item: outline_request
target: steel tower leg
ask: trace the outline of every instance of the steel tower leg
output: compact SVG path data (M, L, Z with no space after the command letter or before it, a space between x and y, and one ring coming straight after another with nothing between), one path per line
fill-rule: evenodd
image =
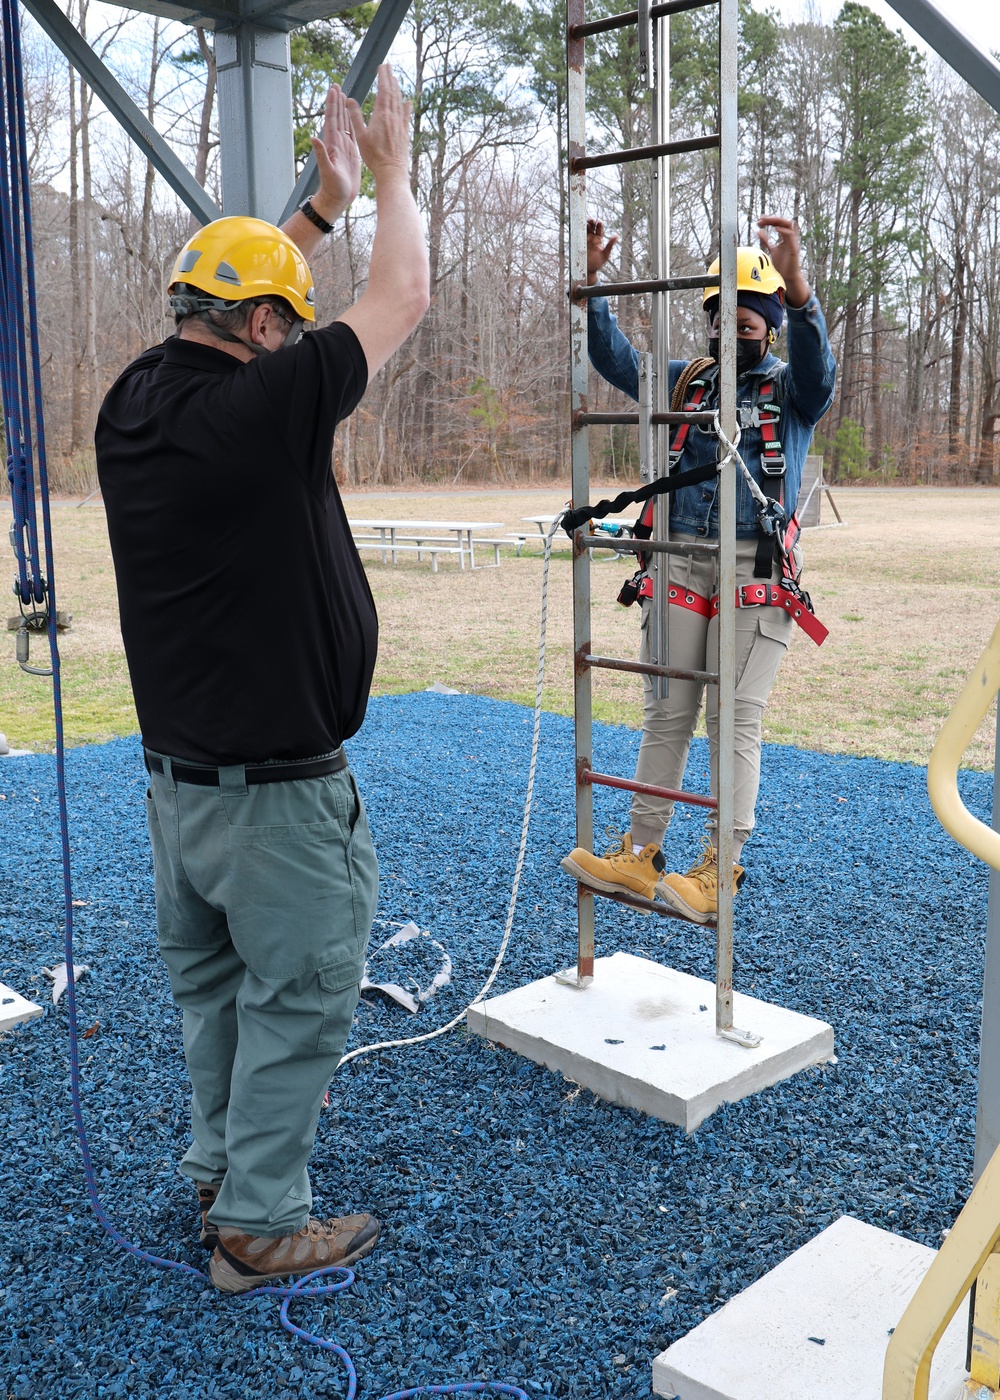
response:
M294 182L293 116L289 34L247 23L228 30L216 30L215 42L218 71L218 92L223 209L226 214L252 215L274 223L280 218L287 191Z

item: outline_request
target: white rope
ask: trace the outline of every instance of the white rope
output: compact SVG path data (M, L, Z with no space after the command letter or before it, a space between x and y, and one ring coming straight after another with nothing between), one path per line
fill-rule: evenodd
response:
M726 456L718 463L719 473L731 461L735 461L742 471L750 491L757 503L766 509L770 509L771 501L762 491L747 467L738 449L741 433L739 424L736 429L735 442L730 441L722 426L720 413L716 410L713 423L714 432L726 451Z
M540 627L532 744L520 842L504 932L497 956L487 980L479 992L462 1011L446 1024L437 1029L420 1035L358 1047L342 1057L338 1069L361 1056L381 1050L420 1044L444 1035L462 1022L470 1009L486 997L494 983L503 963L511 936L519 887L526 851L538 752L545 662L548 578L552 539L564 515L561 511L553 521L544 542Z

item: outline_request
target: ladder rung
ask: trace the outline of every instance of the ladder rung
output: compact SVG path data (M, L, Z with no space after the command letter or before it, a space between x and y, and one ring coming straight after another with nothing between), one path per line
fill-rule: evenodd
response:
M714 555L719 552L717 543L678 541L668 541L651 539L643 540L591 535L584 535L581 542L586 548L609 548L617 552L648 553L661 553L692 557Z
M638 23L638 9L571 27L568 31L569 40L576 40ZM656 19L691 10L710 7L718 4L718 0L666 0L651 7L651 19Z
M639 413L624 411L619 413L608 412L578 413L573 416L573 427L578 428L587 426L606 425L637 425L639 421ZM711 426L716 419L713 411L685 411L654 413L650 417L653 424L662 424L677 425L685 423L707 426Z
M646 784L605 774L583 767L579 774L579 782L584 783L611 787L704 808L717 809L717 802L714 798L694 793Z
M683 914L669 906L665 902L648 900L641 895L600 890L582 881L578 881L579 885L591 895L611 900L649 913L653 913L691 923L696 922L686 918ZM715 919L709 919L703 924L698 923L698 927L716 928Z
M690 681L705 684L718 684L718 674L706 671L688 670L649 663L628 661L602 657L587 654L582 657L582 661L590 667L649 675L661 676L671 679Z
M586 285L582 284L574 288L572 294L575 299L584 300L599 296L629 295L654 292L702 289L720 286L721 279L719 274L704 274L696 276L675 277L642 281Z
M640 147L627 148L620 151L591 156L575 157L570 160L570 171L577 173L590 169L710 149L718 148L720 139L716 132L705 136Z

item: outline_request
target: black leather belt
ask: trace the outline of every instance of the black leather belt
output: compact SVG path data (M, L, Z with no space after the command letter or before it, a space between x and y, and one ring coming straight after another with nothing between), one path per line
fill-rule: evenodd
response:
M325 757L298 761L245 766L245 781L248 786L285 781L297 780L327 775L343 770L349 765L345 751L342 747ZM219 787L219 769L213 766L197 767L171 761L171 772L175 781L198 785ZM148 771L164 774L164 766L161 758L143 751Z

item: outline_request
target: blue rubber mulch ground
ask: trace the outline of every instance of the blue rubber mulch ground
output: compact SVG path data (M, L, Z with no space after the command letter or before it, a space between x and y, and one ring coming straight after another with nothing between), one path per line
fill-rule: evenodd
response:
M737 915L737 987L834 1023L840 1062L720 1111L692 1135L602 1102L538 1067L459 1032L429 1046L363 1059L336 1079L313 1162L319 1209L372 1208L387 1222L382 1248L360 1266L356 1288L338 1302L296 1305L296 1321L339 1340L357 1361L363 1400L421 1382L497 1377L555 1397L648 1397L652 1356L844 1212L935 1246L969 1191L987 882L984 869L943 835L930 812L921 768L769 748L757 826ZM65 1003L53 1011L38 969L59 960L60 894L51 758L0 764L0 978L47 1003L46 1016L0 1039L3 1121L0 1375L10 1397L341 1397L340 1364L280 1330L273 1300L239 1301L136 1263L104 1238L85 1202L67 1092ZM202 1266L189 1188L174 1172L185 1142L185 1078L177 1020L154 948L151 872L143 824L144 775L134 740L73 751L69 756L79 957L94 969L78 990L83 1041L86 1114L105 1203L122 1230L149 1249ZM420 695L375 701L350 754L367 800L383 871L380 918L418 921L446 946L454 962L453 982L415 1019L399 1008L359 1007L352 1044L414 1032L447 1019L479 989L500 938L516 853L531 733L530 711L485 699ZM573 839L571 723L545 715L536 805L513 942L497 988L505 991L574 960L575 889L556 864ZM600 904L598 951L635 950L699 976L712 976L711 939L701 930ZM626 729L597 729L598 766L630 773L639 737ZM700 817L690 812L676 818L667 851L682 868L697 851ZM963 774L967 804L986 818L992 780ZM625 818L625 795L599 795L601 819ZM690 781L705 786L706 747L695 744Z

